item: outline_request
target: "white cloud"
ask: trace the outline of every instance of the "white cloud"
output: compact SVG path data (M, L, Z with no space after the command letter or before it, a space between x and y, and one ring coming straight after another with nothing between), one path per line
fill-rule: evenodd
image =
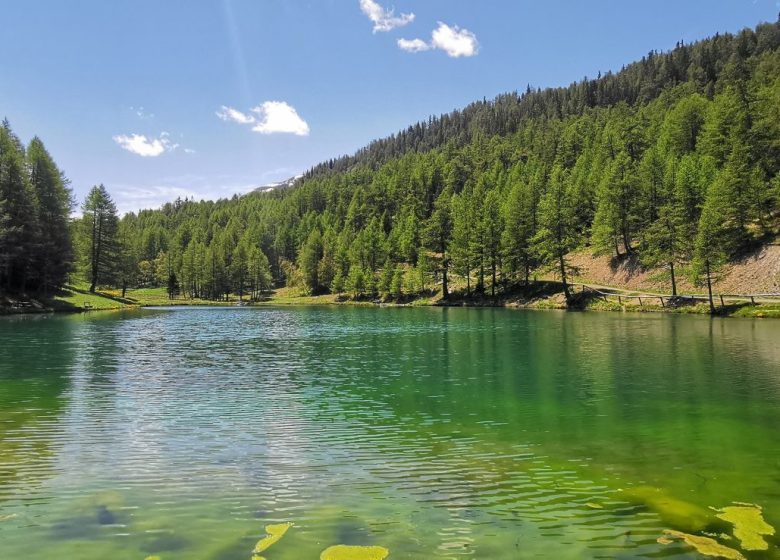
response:
M180 144L172 143L167 132L162 132L158 138L148 137L142 134L120 135L113 136L113 139L120 147L130 152L143 157L156 157L161 155L166 152L170 152L178 148Z
M405 51L415 53L429 50L433 47L421 39L417 38L411 40L402 38L397 41L399 48Z
M403 14L395 17L393 9L385 9L379 3L374 0L360 0L360 7L362 12L374 23L373 32L386 32L406 25L414 20L415 16L413 13Z
M257 116L255 125L252 130L263 134L286 133L291 133L300 136L307 136L310 131L309 125L300 117L295 109L284 101L267 101L252 109Z
M219 118L225 121L232 121L241 124L251 124L255 122L255 120L253 116L246 114L231 107L225 106L224 105L215 113Z
M440 21L438 26L432 33L432 39L428 44L423 40L418 38L412 39L399 39L397 42L399 48L404 51L414 53L426 51L433 49L443 50L448 56L456 58L461 56L468 57L476 55L479 49L479 45L475 34L465 29L462 29L457 26L450 26Z
M295 108L283 101L266 101L250 110L252 114L244 113L231 107L223 106L216 113L218 117L225 121L230 121L245 125L253 125L251 130L264 134L287 133L306 137L310 131L309 125L300 117Z
M431 47L445 51L451 57L468 57L476 55L479 49L479 45L476 36L471 32L465 29L461 29L457 26L450 26L440 21L438 26L432 33Z

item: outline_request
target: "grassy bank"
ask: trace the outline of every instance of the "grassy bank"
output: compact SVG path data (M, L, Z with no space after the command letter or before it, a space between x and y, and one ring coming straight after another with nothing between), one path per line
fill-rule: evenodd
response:
M0 314L33 313L64 312L80 312L92 310L112 310L125 308L129 304L102 292L90 293L85 286L75 285L67 285L59 292L50 296L41 296L29 297L22 295L4 296L0 298Z
M440 290L417 297L408 297L400 300L366 299L353 300L333 295L308 296L300 294L297 290L286 288L275 291L269 299L259 304L288 305L336 304L366 305L417 306L491 307L537 309L568 309L560 282L540 281L528 286L516 286L492 297L488 294L474 294L467 296L462 292L452 292L447 300L442 299ZM648 313L710 314L709 304L700 300L692 301L678 300L671 303L666 299L662 306L660 298L648 297L639 302L635 299L618 301L614 298L605 298L593 293L577 291L573 295L570 309L581 311L610 311ZM727 301L725 306L717 306L717 316L728 317L780 318L780 303L756 303Z
M252 302L252 306L273 305L341 305L434 306L497 307L539 309L567 309L561 284L551 281L540 281L528 286L515 286L493 297L488 294L473 294L469 296L457 290L446 300L442 299L440 291L432 291L423 295L396 300L378 299L352 299L332 294L316 295L305 295L293 288L282 288L272 291L264 301ZM97 310L116 310L135 307L152 306L215 306L234 305L241 300L237 295L231 295L226 301L191 299L181 296L170 300L164 288L147 288L128 290L123 298L120 290L99 290L91 294L85 284L68 285L60 293L48 298L0 297L0 314L54 312L83 312ZM710 314L707 302L679 302L661 305L659 298L647 297L640 303L635 299L616 301L616 297L605 298L593 293L577 291L573 296L571 309L582 310L655 313ZM780 303L732 302L717 308L717 315L727 317L780 318Z

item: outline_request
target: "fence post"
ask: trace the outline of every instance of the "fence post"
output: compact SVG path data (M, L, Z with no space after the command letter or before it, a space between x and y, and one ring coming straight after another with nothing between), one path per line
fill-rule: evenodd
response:
M755 305L755 300L754 296L751 295L750 297L751 301L752 304Z
M619 304L623 305L622 304L622 298L619 294L618 296Z
M662 297L658 298L660 299L662 307L664 307L665 309L665 305L664 298Z
M638 297L639 302L640 306L643 306L642 302L642 298L640 297Z
M724 299L722 294L720 294L720 299L722 308L723 307L725 307Z

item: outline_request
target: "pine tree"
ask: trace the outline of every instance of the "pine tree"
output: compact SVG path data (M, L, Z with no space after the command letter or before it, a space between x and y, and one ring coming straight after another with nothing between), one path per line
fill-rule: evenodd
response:
M248 271L252 287L252 299L259 299L261 293L270 289L272 284L272 276L268 259L263 251L257 245L251 245L248 254Z
M34 262L41 262L37 255L38 226L34 196L25 170L24 151L20 141L12 132L6 119L0 127L0 200L3 204L4 212L4 232L0 239L0 290L12 291L16 290L25 291L34 273Z
M101 184L92 188L86 198L82 208L82 233L86 242L87 273L90 284L89 292L94 292L100 283L109 284L115 280L117 271L117 260L119 249L117 240L118 220L116 207L105 187Z
M323 249L322 236L319 230L315 228L309 235L302 247L298 259L298 266L303 277L304 287L308 294L315 294L319 292L321 286L318 274L318 266L323 256Z
M534 181L525 179L517 169L511 176L511 188L503 208L503 218L505 226L502 236L502 244L504 260L512 274L522 271L525 284L529 283L530 272L536 263L534 258L533 239L537 231L539 194Z
M698 231L695 242L695 253L693 273L696 280L704 276L708 293L710 312L714 314L716 310L714 304L712 287L713 277L726 261L728 256L730 242L728 234L728 226L724 221L724 212L728 197L727 193L723 189L723 183L715 182L710 189L699 220Z
M449 295L448 273L450 262L449 247L452 228L451 205L451 195L449 191L445 191L434 202L433 211L424 228L424 235L425 247L429 249L435 253L438 261L438 267L442 280L442 299L447 299Z
M474 228L473 213L467 196L463 194L457 194L452 197L451 202L453 227L452 232L451 249L453 266L458 273L466 279L466 289L467 295L471 296L471 273L474 261L471 251L471 239Z
M243 241L238 243L232 252L230 266L230 278L233 291L239 295L239 300L243 302L249 272L248 267L248 258L246 245Z
M67 180L58 168L39 138L35 137L30 143L26 152L31 185L37 201L38 235L35 252L37 258L34 264L40 277L39 288L47 293L60 287L64 284L72 266L73 251L69 227L69 218L72 202Z
M552 170L547 191L541 199L539 211L540 227L534 241L536 250L542 262L556 265L560 274L567 305L572 301L567 280L566 254L575 247L577 242L577 231L575 218L575 211L569 191L568 174L557 164Z
M635 174L628 153L621 152L611 164L607 170L598 190L598 204L592 227L592 239L594 247L603 252L607 253L614 249L616 256L620 256L620 241L625 252L630 254L633 250L632 245L633 230L636 219L635 197L637 190L633 182Z
M497 272L500 266L501 250L501 238L504 227L501 209L500 195L497 189L493 189L487 194L482 211L481 222L481 230L483 233L483 242L486 261L491 273L491 296L495 297L496 293L497 277Z

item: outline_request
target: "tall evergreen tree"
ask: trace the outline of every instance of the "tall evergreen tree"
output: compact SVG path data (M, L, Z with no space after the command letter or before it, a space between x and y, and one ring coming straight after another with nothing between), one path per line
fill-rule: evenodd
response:
M568 174L557 164L553 167L547 192L541 199L539 211L540 219L540 227L535 239L535 245L542 262L553 264L558 268L562 283L567 304L571 303L571 295L568 283L566 256L577 244L577 225L575 219L575 211L569 191Z
M39 138L35 137L30 143L26 152L31 185L37 201L38 235L36 246L36 260L34 264L40 277L40 287L45 293L64 284L73 262L73 251L69 226L69 217L72 206L72 196L68 186L68 181L56 165Z
M30 281L34 275L34 262L41 262L37 257L37 240L39 228L35 205L35 196L30 186L25 167L24 151L20 141L13 133L6 119L0 127L0 201L3 205L4 220L3 233L0 237L0 289L25 291L29 287Z
M92 188L86 198L82 208L83 214L82 221L82 234L85 239L87 254L88 277L90 284L89 292L94 292L100 283L109 283L115 280L118 266L119 249L117 237L118 225L117 209L114 203L105 187L101 184Z

